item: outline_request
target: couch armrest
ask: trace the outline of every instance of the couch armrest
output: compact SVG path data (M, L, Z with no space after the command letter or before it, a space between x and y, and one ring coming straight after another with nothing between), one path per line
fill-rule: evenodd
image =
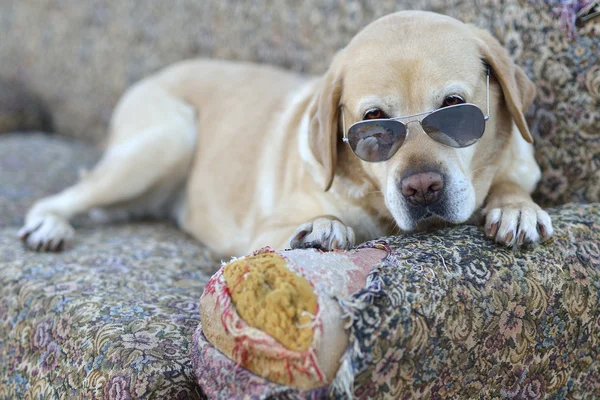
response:
M437 231L384 238L364 244L358 248L388 249L388 256L373 266L362 289L342 299L334 296L347 323L348 343L334 378L328 385L302 392L294 387L274 383L243 368L244 358L227 358L222 349L208 341L200 324L194 336L191 357L198 383L209 393L235 397L241 393L259 398L350 398L371 399L404 398L562 398L566 397L597 398L600 394L600 306L600 203L584 205L570 204L550 210L556 232L549 243L515 253L486 239L481 229L473 226L460 226ZM340 263L331 260L347 257L354 252L316 254L307 250L305 255L280 252L292 270L297 270L314 281L315 294L327 279L307 273L314 263L343 275Z
M385 238L378 242L390 247L390 256L370 273L368 288L354 295L354 319L350 334L350 345L344 357L343 370L338 372L338 378L354 376L354 382L348 380L336 383L350 391L354 385L354 394L361 398L409 398L439 398L512 397L520 394L525 399L572 393L579 397L600 396L600 242L600 204L578 205L570 204L551 210L555 231L552 241L536 248L515 253L491 243L477 227L465 226L435 232Z

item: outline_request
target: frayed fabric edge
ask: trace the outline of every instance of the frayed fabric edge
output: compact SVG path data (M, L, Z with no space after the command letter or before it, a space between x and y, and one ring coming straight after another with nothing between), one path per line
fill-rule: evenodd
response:
M350 347L349 347L342 357L341 363L335 378L333 382L330 385L330 394L335 397L348 398L348 399L353 398L354 386L354 369L352 365Z
M385 295L383 289L384 283L379 271L385 267L390 251L389 247L377 242L361 246L360 248L379 248L388 252L388 255L379 263L374 265L371 271L367 277L365 288L358 291L347 298L343 299L338 298L337 301L342 311L342 319L348 319L344 329L352 329L353 324L359 317L360 312L373 304L376 298ZM354 379L357 373L352 364L352 356L357 353L360 353L360 349L354 343L350 343L341 359L340 366L333 381L330 383L330 394L332 398L349 399L354 397Z

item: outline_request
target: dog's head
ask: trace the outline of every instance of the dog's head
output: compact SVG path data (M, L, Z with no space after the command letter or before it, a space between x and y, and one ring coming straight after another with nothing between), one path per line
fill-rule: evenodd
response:
M324 174L324 189L329 190L333 182L336 191L351 186L349 194L358 200L374 203L383 201L400 228L406 230L425 227L434 222L464 223L484 201L498 167L500 156L515 124L525 141L532 142L523 114L533 100L535 88L523 71L512 62L500 44L487 32L442 15L425 12L400 12L382 18L369 25L335 56L310 109L309 145ZM490 116L483 135L473 146L462 148L449 147L432 140L418 123L408 123L406 139L396 153L386 161L373 163L360 160L342 140L342 124L348 129L353 123L373 117L380 118L406 116L440 108L461 101L473 103L486 112L486 66L491 68L489 104ZM384 196L372 196L377 191Z

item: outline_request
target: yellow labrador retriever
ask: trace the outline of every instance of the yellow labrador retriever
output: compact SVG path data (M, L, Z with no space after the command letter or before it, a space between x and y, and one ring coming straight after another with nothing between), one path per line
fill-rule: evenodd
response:
M39 201L29 212L19 237L31 248L39 250L59 250L74 237L69 218L85 212L107 219L120 216L161 216L173 218L182 229L221 255L241 255L266 245L278 248L295 247L348 248L361 241L385 235L398 228L406 232L431 226L474 222L484 215L486 233L497 242L512 247L544 241L553 233L550 217L529 197L541 175L533 154L532 139L523 114L535 95L534 85L489 33L445 16L427 12L400 12L381 18L366 27L335 56L325 77L302 76L271 67L221 61L194 60L178 63L134 85L122 98L113 116L107 150L97 166L75 185L58 194Z

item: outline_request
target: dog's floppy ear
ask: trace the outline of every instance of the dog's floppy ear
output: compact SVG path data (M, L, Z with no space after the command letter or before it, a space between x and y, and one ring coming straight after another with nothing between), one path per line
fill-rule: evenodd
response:
M329 69L320 83L309 109L309 125L308 140L310 149L316 160L323 167L324 177L323 185L325 192L329 190L332 184L337 160L337 151L339 126L340 110L339 110L343 84L343 77L341 69L340 52L334 58Z
M472 26L469 27L477 36L484 61L488 63L501 86L506 103L512 117L520 131L522 136L527 142L532 143L533 139L527 125L524 114L533 101L536 91L534 84L527 76L524 71L511 60L506 50L488 31Z

